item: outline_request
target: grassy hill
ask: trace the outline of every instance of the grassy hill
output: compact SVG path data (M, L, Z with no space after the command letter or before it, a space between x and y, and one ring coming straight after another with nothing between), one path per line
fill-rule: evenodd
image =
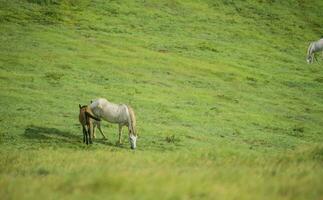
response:
M323 126L323 61L310 65L306 64L305 58L308 43L321 37L323 33L323 2L319 0L310 2L302 0L194 1L165 0L161 1L45 0L0 0L0 123L0 199L231 199L323 199L323 138L322 134ZM103 140L99 134L93 145L87 146L82 143L82 134L78 120L78 104L88 104L90 100L98 97L104 97L113 102L130 104L136 112L139 136L136 152L130 150L125 129L121 146L116 145L117 137L117 125L103 123L103 129L109 140Z

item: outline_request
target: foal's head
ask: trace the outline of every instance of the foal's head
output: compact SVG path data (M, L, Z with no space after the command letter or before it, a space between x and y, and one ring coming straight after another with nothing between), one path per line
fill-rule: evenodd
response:
M81 113L85 113L87 111L88 107L89 106L85 105L81 106L81 104L79 104L80 111L80 115Z
M79 115L79 120L82 125L85 125L86 123L86 118L85 114L87 107L87 105L83 105L82 107L79 103L80 112Z
M80 103L79 106L80 110L84 110L85 112L85 110L87 106L88 105L83 105L82 107Z

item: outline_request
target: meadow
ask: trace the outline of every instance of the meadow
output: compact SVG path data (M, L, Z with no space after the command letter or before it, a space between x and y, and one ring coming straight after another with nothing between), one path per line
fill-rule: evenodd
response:
M305 61L307 47L310 41L319 39L323 33L322 14L323 1L288 0L284 1L266 0L225 1L201 0L150 0L109 1L99 0L0 0L0 175L0 199L219 199L291 199L318 200L323 199L323 58L319 56L319 62L309 65ZM93 145L82 144L82 132L78 120L79 104L85 105L97 97L104 97L113 102L130 104L136 112L138 133L137 150L131 150L125 129L122 145L116 145L118 126L102 122L103 130L108 139L104 140L98 132Z

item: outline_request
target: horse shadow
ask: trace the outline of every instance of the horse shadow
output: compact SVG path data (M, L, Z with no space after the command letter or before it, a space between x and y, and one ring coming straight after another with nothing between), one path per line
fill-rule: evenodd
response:
M35 126L31 125L33 126L29 126L25 129L24 134L23 136L29 139L41 142L50 142L50 141L54 142L69 143L73 143L80 140L81 137L73 134L71 132L65 131L60 130L56 128L43 127L37 126Z
M76 135L68 131L65 131L54 128L35 126L31 125L26 128L23 135L23 136L28 139L33 141L32 142L51 144L67 144L79 147L86 146L88 145L83 144L83 136L81 131L79 135ZM116 147L121 147L114 144L109 140L98 139L94 139L93 143L97 143L102 145L106 145Z

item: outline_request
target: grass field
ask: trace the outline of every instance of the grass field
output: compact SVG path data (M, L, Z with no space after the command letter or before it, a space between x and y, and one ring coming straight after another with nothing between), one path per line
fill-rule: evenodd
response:
M233 1L193 0L150 0L113 1L95 0L0 0L0 123L0 199L216 199L290 199L323 200L323 59L319 56L319 62L308 66L305 59L308 42L322 37L323 32L323 1L288 0L284 1L264 0ZM109 140L102 139L100 133L92 145L87 146L82 143L82 133L78 120L79 104L88 104L90 100L99 97L104 97L113 102L130 104L136 112L139 137L136 151L130 150L125 129L122 145L116 145L118 125L103 123L103 129Z

